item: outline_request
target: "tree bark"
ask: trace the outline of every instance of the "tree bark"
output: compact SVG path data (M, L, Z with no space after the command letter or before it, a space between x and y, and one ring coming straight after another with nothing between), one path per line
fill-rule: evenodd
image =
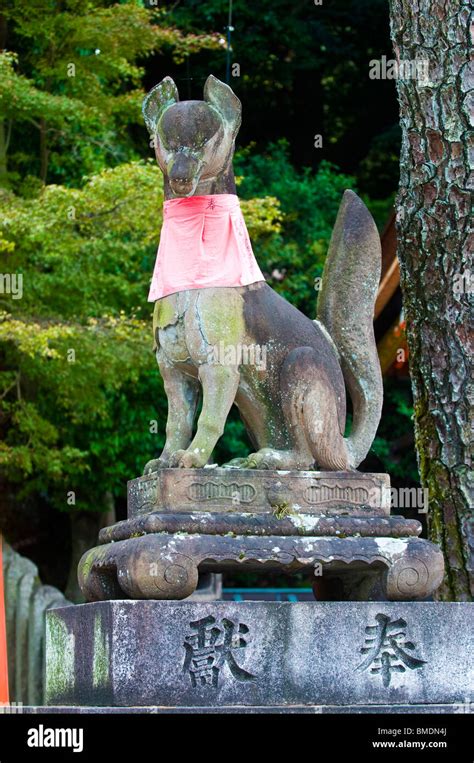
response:
M415 437L421 481L429 490L428 524L431 538L443 548L446 564L446 577L437 595L444 600L472 600L474 593L474 501L472 461L472 312L470 306L473 267L470 261L474 241L469 231L471 177L469 173L468 152L469 140L472 148L473 71L469 61L469 6L461 0L391 0L391 27L395 56L398 61L429 61L427 76L410 78L400 71L397 80L402 138L399 194L397 200L398 255L400 260L414 402Z

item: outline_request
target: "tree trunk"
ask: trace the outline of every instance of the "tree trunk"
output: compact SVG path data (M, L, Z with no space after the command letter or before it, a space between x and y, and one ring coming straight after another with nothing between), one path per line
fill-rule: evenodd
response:
M392 39L397 61L429 61L427 76L424 65L418 68L418 77L407 77L407 70L399 71L397 80L402 136L400 187L397 202L398 251L410 357L410 367L414 398L416 447L422 485L430 490L428 524L431 538L443 548L446 564L446 576L438 595L441 599L472 600L474 592L474 507L472 457L472 431L470 425L472 334L469 329L471 314L469 305L472 279L469 255L473 247L469 235L470 196L469 189L468 141L473 82L469 66L469 8L462 0L391 0Z

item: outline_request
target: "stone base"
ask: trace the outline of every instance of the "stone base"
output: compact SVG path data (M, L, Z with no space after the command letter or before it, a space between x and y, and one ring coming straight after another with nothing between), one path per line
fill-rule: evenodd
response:
M455 703L455 704L417 705L381 705L315 706L307 705L291 706L287 705L273 706L253 706L193 707L167 707L157 706L135 707L119 707L53 706L26 706L21 708L21 713L30 714L42 714L118 715L181 714L189 715L216 714L232 715L237 714L271 714L352 715L407 714L411 715L428 714L474 714L474 703ZM0 716L2 711L0 707Z
M92 601L111 599L184 599L194 593L201 573L264 569L287 573L305 570L319 578L324 574L324 587L318 585L317 598L360 600L383 598L391 600L427 599L436 589L443 579L444 564L441 552L435 545L418 537L422 527L418 521L390 515L386 497L390 495L388 475L362 474L355 472L309 472L210 468L206 469L163 469L156 473L130 482L128 488L128 519L103 529L99 536L99 546L86 552L79 565L79 582L86 599ZM376 597L370 594L375 588L383 592Z
M272 570L290 573L306 569L315 576L315 585L322 579L326 590L331 590L331 583L341 583L340 589L345 591L344 595L323 597L362 600L371 599L370 592L377 584L381 586L384 598L391 600L423 599L431 595L441 583L444 567L442 554L434 544L420 538L358 537L324 537L212 535L161 532L112 542L92 549L82 558L79 568L79 582L86 599L92 601L129 597L133 599L185 599L196 590L200 572L221 572L227 570Z
M469 712L474 696L474 605L465 603L208 602L110 601L52 610L47 615L46 642L46 702L50 705L83 705L97 707L155 707L169 710L191 708L280 709L329 707L374 707L456 705L460 712Z
M285 507L293 511L309 514L325 514L335 516L353 514L364 516L386 516L390 514L390 480L387 474L362 473L356 472L291 471L207 467L198 469L165 468L129 481L127 488L128 518L132 519L157 511L174 514L193 513L200 511L231 514L237 511L270 515L277 509Z

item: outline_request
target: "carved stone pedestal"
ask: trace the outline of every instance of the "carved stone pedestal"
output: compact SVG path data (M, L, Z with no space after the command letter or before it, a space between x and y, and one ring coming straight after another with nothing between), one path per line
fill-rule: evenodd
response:
M287 573L307 569L314 573L318 598L369 599L374 589L379 589L378 597L399 600L427 598L439 586L443 575L443 556L434 544L417 537L422 529L419 522L390 515L390 489L388 475L333 472L291 472L207 468L203 469L168 469L131 481L128 487L128 519L101 531L98 546L85 554L79 565L79 582L88 601L112 599L183 599L195 592L200 572L221 572L227 569L278 570Z
M53 706L154 707L154 712L181 711L191 708L259 711L278 708L280 712L302 711L311 706L316 713L331 706L334 712L350 706L353 711L386 708L408 712L438 705L451 706L453 712L468 712L472 709L474 677L474 654L473 605L468 603L394 602L210 602L116 601L100 602L53 610L46 615L46 703Z

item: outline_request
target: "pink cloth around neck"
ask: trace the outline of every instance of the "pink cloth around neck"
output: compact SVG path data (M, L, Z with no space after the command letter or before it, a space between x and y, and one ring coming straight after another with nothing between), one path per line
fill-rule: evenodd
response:
M241 210L238 196L231 194L216 194L173 199L164 202L163 225L148 300L152 302L173 293L185 290L215 287L230 287L243 286L265 280L255 259L247 229Z

